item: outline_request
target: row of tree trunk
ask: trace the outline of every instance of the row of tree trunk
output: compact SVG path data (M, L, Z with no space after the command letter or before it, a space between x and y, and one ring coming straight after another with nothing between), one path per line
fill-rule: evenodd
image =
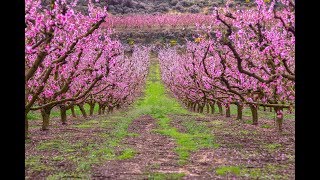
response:
M77 116L75 112L75 106L76 105L73 105L67 106L63 104L58 106L60 111L61 124L65 125L67 124L67 115L66 111L70 109L72 114L72 117L76 118ZM49 107L39 110L41 111L42 121L42 128L41 128L43 131L48 130L49 126L50 118L51 110L52 112L53 107ZM108 114L109 113L113 112L114 107L108 107L104 104L98 104L98 114L100 115L105 114L105 111L107 107ZM87 119L88 117L88 115L84 107L84 103L80 103L82 104L77 104L76 106L78 106L81 113L84 118ZM92 116L94 113L94 108L96 104L97 103L88 103L89 105L89 116Z
M215 102L205 103L201 102L197 103L189 102L187 104L187 108L192 111L195 112L200 113L204 113L204 109L206 109L206 113L216 114L215 113L215 105L219 106L218 107L218 112L220 115L224 115L223 108L222 104L219 102ZM252 105L248 105L251 111L252 117L252 124L254 125L258 125L258 114L259 106ZM237 107L237 115L236 119L239 120L243 120L243 105L239 103L234 103ZM280 133L282 131L283 117L284 116L278 115L275 118L275 124ZM226 117L231 117L231 113L230 106L229 104L225 109L225 113ZM271 113L273 108L275 110L273 111L277 114L281 111L283 111L283 108L269 107L269 110ZM263 105L263 111L267 111L267 107Z
M61 123L64 125L68 124L67 123L67 110L71 110L72 117L76 118L77 116L75 110L75 106L79 106L78 107L83 117L86 119L88 118L88 115L84 107L84 101L83 103L67 105L63 104L58 105L57 107L58 107L60 111L60 115ZM42 125L41 130L45 131L49 129L50 119L50 115L54 106L50 106L52 107L47 107L40 109L40 113L42 118ZM119 104L114 107L115 106L107 106L107 104L98 103L98 116L99 115L105 114L107 108L107 111L108 114L113 112L114 108L119 109L120 109L120 105ZM95 106L97 103L92 101L88 101L90 102L85 102L89 104L89 116L91 116L94 114L94 110ZM29 125L27 117L28 112L26 110L25 119L25 139L28 139L29 137L28 135Z

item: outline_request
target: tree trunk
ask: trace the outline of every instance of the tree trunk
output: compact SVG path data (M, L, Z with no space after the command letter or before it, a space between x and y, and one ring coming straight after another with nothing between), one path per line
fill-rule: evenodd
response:
M200 104L198 104L198 113L202 113L203 109L203 106Z
M214 114L215 112L215 108L214 104L216 103L210 103L211 110L211 114Z
M231 117L230 106L229 104L226 108L226 117Z
M283 108L274 108L274 109L276 113L276 127L277 127L279 132L282 132L283 116Z
M203 113L204 109L204 105L199 105L199 113Z
M257 107L253 106L255 105L250 105L250 107L252 114L252 124L254 125L258 125L258 116Z
M196 109L196 103L193 104L193 109L192 109L195 113Z
M187 107L189 110L192 110L192 103L190 102L188 102Z
M243 106L239 104L237 104L237 120L242 120L242 114Z
M109 106L108 109L108 114L113 112L113 107Z
M262 106L264 107L263 110L264 111L266 111L266 106Z
M94 112L95 103L91 103L89 104L90 108L90 116L92 116Z
M270 107L270 112L272 112L272 107Z
M74 109L74 106L70 106L72 107L70 108L72 113L72 116L76 118L77 117Z
M42 129L40 130L44 131L48 130L50 117L51 109L53 108L49 107L51 108L45 108L41 109L41 114L43 123L42 124Z
M206 104L206 113L209 114L210 112L210 105L208 104Z
M98 108L98 114L101 115L102 113L102 104L97 104L99 105Z
M106 106L103 106L102 109L102 114L105 114L105 110Z
M87 118L87 115L85 110L83 106L83 104L79 104L78 106L84 118Z
M220 102L217 102L217 103L219 110L220 115L223 115L223 111L222 106Z
M67 116L66 112L67 110L65 106L66 105L61 105L59 106L60 108L61 121L64 126L65 125L67 120Z

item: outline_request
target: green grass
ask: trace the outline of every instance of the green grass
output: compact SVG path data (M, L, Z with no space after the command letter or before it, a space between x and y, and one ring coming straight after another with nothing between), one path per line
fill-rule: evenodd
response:
M101 126L100 123L98 120L88 120L90 121L86 121L82 123L77 125L73 125L73 127L81 129L86 129L91 128L99 126L97 125ZM103 125L108 123L109 122L111 121L103 121L101 124L103 124Z
M52 157L52 160L55 161L60 161L64 160L64 157L60 156L56 156Z
M262 173L262 170L258 168L246 168L242 166L223 166L216 168L215 172L217 173L215 174L222 176L226 176L228 174L235 174L233 175L244 177L257 178L261 177Z
M128 133L127 136L132 137L137 137L141 135L137 133L136 133Z
M221 167L220 167L215 170L216 174L223 176L224 176L229 173L236 174L234 175L239 175L241 170L242 169L238 166L223 166Z
M174 139L177 145L175 151L179 157L179 164L185 164L187 161L191 152L195 151L201 148L211 147L215 147L213 136L210 134L209 130L205 125L196 123L195 120L186 120L181 124L187 129L186 133L179 132L176 128L170 125L171 120L168 116L173 114L178 115L193 115L199 117L199 113L193 113L189 112L185 109L174 99L170 97L166 94L165 88L160 79L160 71L159 64L153 64L150 69L150 72L147 80L145 93L145 97L141 101L137 103L140 109L145 110L144 114L148 114L157 120L159 127L155 132L168 136Z
M33 171L37 172L44 171L49 171L55 169L52 167L48 166L41 162L41 157L39 156L30 156L25 159L25 166Z
M182 179L185 175L186 174L180 173L152 173L148 175L148 180L178 180Z
M280 165L268 164L261 168L247 168L243 165L235 166L222 166L218 167L215 169L215 173L220 176L227 176L228 174L232 174L237 176L238 177L245 177L251 179L289 179L285 176L281 175L277 175L277 171L286 168L286 166L284 165Z
M93 128L93 125L89 124L82 123L82 124L72 126L74 127L82 129L86 129Z
M246 120L245 123L248 124L252 124L254 122L251 120Z
M252 178L261 178L262 174L262 170L258 168L252 168L250 169L246 168L242 168L240 173L242 176L246 176Z
M134 149L128 148L126 149L124 149L121 154L122 155L118 156L119 161L120 160L123 160L133 158L136 153Z
M70 161L75 165L76 169L71 172L58 172L47 178L58 179L64 177L69 177L81 178L85 176L82 174L88 174L93 164L97 164L105 162L107 160L121 160L133 158L135 154L135 150L126 147L121 144L121 142L125 137L134 136L139 136L135 133L130 133L127 131L129 126L135 118L140 117L140 111L133 110L126 112L120 112L116 113L108 118L108 120L93 120L87 121L79 125L73 126L76 128L80 128L105 127L109 127L110 131L108 131L96 134L95 135L103 138L105 141L98 143L91 142L88 138L89 145L83 146L79 144L72 145L62 140L53 140L44 142L37 146L37 149L47 151L53 150L57 150L65 155L65 158ZM78 156L71 152L76 149L77 153L82 153L82 156ZM61 159L59 156L52 158L53 161L57 161ZM116 148L120 147L120 153L121 154L117 155Z
M105 140L103 143L90 146L83 149L88 152L86 157L79 158L75 158L74 160L78 166L77 171L84 172L89 171L92 165L101 163L107 160L125 159L129 159L134 157L135 151L126 147L121 145L121 141L126 137L132 136L134 134L127 132L128 128L134 118L140 115L134 111L125 113L123 112L116 113L114 117L112 116L108 118L112 121L108 122L113 122L112 125L113 129L109 132L99 134L100 137L105 138ZM123 148L123 149L120 155L117 155L115 148L119 147ZM98 128L100 124L97 124Z
M27 115L27 119L30 120L34 120L41 119L40 113L37 113L33 111L31 112Z
M57 150L61 148L65 143L64 141L58 140L53 140L45 142L44 142L40 144L35 148L38 150L55 150L55 149Z
M246 130L240 130L240 133L243 135L248 135L250 132Z
M268 124L264 124L260 127L263 128L264 128L268 129L274 127Z
M210 124L216 127L221 127L226 123L223 121L219 120L216 120L209 122Z
M59 152L66 153L73 152L77 151L78 148L82 146L82 142L78 142L78 143L71 144L63 140L59 140L55 139L53 140L49 140L41 143L37 146L36 147L37 150L43 151L47 151L58 150Z
M88 138L89 145L85 146L80 142L78 143L71 144L62 139L60 140L48 140L41 143L36 147L37 150L44 151L51 151L55 150L65 155L66 159L72 162L76 167L75 172L79 173L83 173L88 172L91 168L93 164L98 164L104 162L105 160L128 159L133 158L135 154L135 150L124 147L121 148L124 148L120 155L117 155L115 148L121 146L121 142L124 137L131 136L135 136L135 133L128 133L127 130L133 119L139 115L130 113L128 117L126 113L121 116L110 117L110 119L115 120L108 124L114 128L109 132L105 132L96 135L105 138L105 141L101 143L92 143ZM105 128L107 123L112 121L100 121L92 120L79 125L74 126L77 128L91 128L94 126L98 127L102 124ZM59 161L63 158L61 156L57 156L50 159L53 161ZM52 178L53 177L59 177L64 174L53 174ZM73 153L81 153L83 156L77 156Z
M59 173L51 175L49 175L46 179L46 180L50 180L65 179L89 179L89 176L87 175L76 172L59 172Z
M278 148L282 147L282 145L277 143L273 143L271 144L267 144L263 146L268 150L268 151L273 152L277 149L280 149Z

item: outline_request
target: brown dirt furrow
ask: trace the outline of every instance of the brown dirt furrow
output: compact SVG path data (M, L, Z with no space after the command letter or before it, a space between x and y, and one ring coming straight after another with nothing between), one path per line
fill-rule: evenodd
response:
M181 173L190 174L190 172L179 167L177 163L178 157L174 152L175 144L173 140L166 136L155 133L151 130L156 129L156 124L155 119L148 115L146 115L138 118L129 126L128 131L132 133L136 133L140 135L135 137L130 137L124 140L124 144L136 151L136 155L133 158L125 160L114 160L106 162L103 166L93 168L93 179L148 179L148 174L157 172L160 173Z
M261 171L262 179L294 179L294 146L295 142L294 133L294 121L288 120L284 123L283 130L283 134L279 135L276 129L272 125L272 121L264 119L259 119L259 125L257 126L240 122L220 116L216 116L214 117L198 118L194 120L207 124L205 125L210 128L215 139L215 143L219 144L219 148L206 148L190 153L189 163L183 167L192 174L200 176L193 176L187 175L182 179L230 179L234 178L239 179L255 179L254 177L237 176L231 173L225 176L219 175L215 172L217 168L224 166L232 167L239 167L249 169L254 169L257 171ZM192 117L172 116L171 126L175 127L180 132L185 132L186 130L181 124L182 121ZM262 128L261 125L269 125L273 128Z

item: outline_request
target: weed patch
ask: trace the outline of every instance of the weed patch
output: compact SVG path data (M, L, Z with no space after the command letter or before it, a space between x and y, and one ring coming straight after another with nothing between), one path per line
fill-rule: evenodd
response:
M173 180L178 180L182 179L185 175L186 174L180 173L166 173L168 174L162 173L153 173L148 175L148 180L170 180L168 179Z

